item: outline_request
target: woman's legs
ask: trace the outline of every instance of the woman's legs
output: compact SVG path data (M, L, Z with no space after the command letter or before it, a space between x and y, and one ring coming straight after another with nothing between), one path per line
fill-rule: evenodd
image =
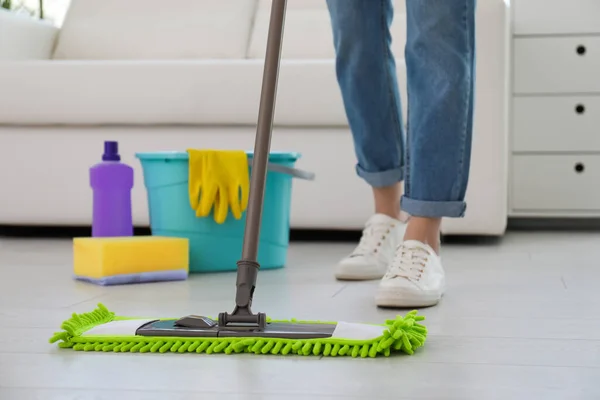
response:
M379 244L391 235L385 225L396 226L395 219L386 220L378 217L375 224L369 222L358 250L347 260L358 260L353 267L367 269L364 255L370 252L372 258L383 254L388 267L376 297L379 305L405 307L422 306L436 304L443 294L445 283L444 271L437 254L441 217L463 217L466 206L464 200L468 179L471 146L475 48L475 0L406 0L407 40L405 54L408 83L408 117L407 148L405 153L395 63L390 48L391 39L389 30L393 12L391 0L328 0L334 35L337 75L354 141L358 160L357 173L376 190L386 187L390 194L405 177L405 193L401 200L402 210L411 215L403 242L396 251L392 260L387 260L389 252L380 250Z

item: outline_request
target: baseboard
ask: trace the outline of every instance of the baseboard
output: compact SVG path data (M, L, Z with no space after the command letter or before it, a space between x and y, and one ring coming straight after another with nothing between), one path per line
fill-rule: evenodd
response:
M508 219L508 230L515 231L600 231L600 218L534 218L512 217Z
M63 238L86 237L91 235L91 226L37 226L29 225L25 226L19 225L0 225L0 237L27 238ZM360 231L332 230L296 229L292 229L290 233L290 241L297 242L355 242L359 240L360 236ZM150 235L151 231L149 227L134 227L134 235Z
M536 218L509 218L507 232L514 231L600 231L600 219ZM0 225L0 237L27 238L62 238L85 237L91 235L91 226L64 226ZM362 232L353 230L305 229L292 229L290 233L290 241L295 242L357 242ZM479 245L496 243L503 237L489 236L459 235L447 235L442 238L443 243L451 244L455 243ZM134 227L134 235L150 235L151 231L149 227Z

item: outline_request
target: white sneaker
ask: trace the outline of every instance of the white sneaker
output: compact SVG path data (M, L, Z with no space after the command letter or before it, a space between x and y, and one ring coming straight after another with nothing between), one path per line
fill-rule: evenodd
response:
M400 308L433 306L439 302L445 290L445 275L440 258L431 247L418 241L405 241L397 250L394 259L380 283L376 295L376 302L378 306L385 307L400 307Z
M352 253L337 264L335 270L335 277L340 280L368 280L381 279L392 261L397 247L403 240L406 225L402 222L398 220L382 214L375 214L367 222L362 236L358 245Z

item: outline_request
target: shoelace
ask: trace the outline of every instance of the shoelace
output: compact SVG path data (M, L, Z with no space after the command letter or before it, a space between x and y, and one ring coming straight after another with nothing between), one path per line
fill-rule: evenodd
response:
M379 253L379 248L384 242L395 226L396 225L380 224L368 224L362 232L362 236L357 246L350 256L352 257L365 256Z
M429 254L427 250L421 247L409 247L401 245L398 249L395 257L391 265L386 274L386 279L392 279L398 277L404 278L413 281L419 281L425 270L428 260Z

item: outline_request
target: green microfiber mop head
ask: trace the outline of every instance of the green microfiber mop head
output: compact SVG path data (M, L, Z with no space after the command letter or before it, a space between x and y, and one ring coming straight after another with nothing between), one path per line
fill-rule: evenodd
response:
M389 356L394 352L401 352L412 355L419 348L424 345L427 335L427 328L419 323L425 317L417 315L417 311L411 311L403 317L399 316L380 325L345 324L346 333L357 327L362 331L359 338L336 337L312 339L292 339L249 337L152 337L135 335L135 329L151 319L121 317L117 316L100 303L97 309L91 312L82 314L73 314L71 318L62 324L63 331L55 333L49 343L59 342L58 346L62 348L71 348L77 351L129 352L190 353L223 353L227 354L240 353L295 355L371 357ZM302 321L282 321L269 319L268 322L279 322L343 324L332 322ZM365 327L371 334L365 336Z

